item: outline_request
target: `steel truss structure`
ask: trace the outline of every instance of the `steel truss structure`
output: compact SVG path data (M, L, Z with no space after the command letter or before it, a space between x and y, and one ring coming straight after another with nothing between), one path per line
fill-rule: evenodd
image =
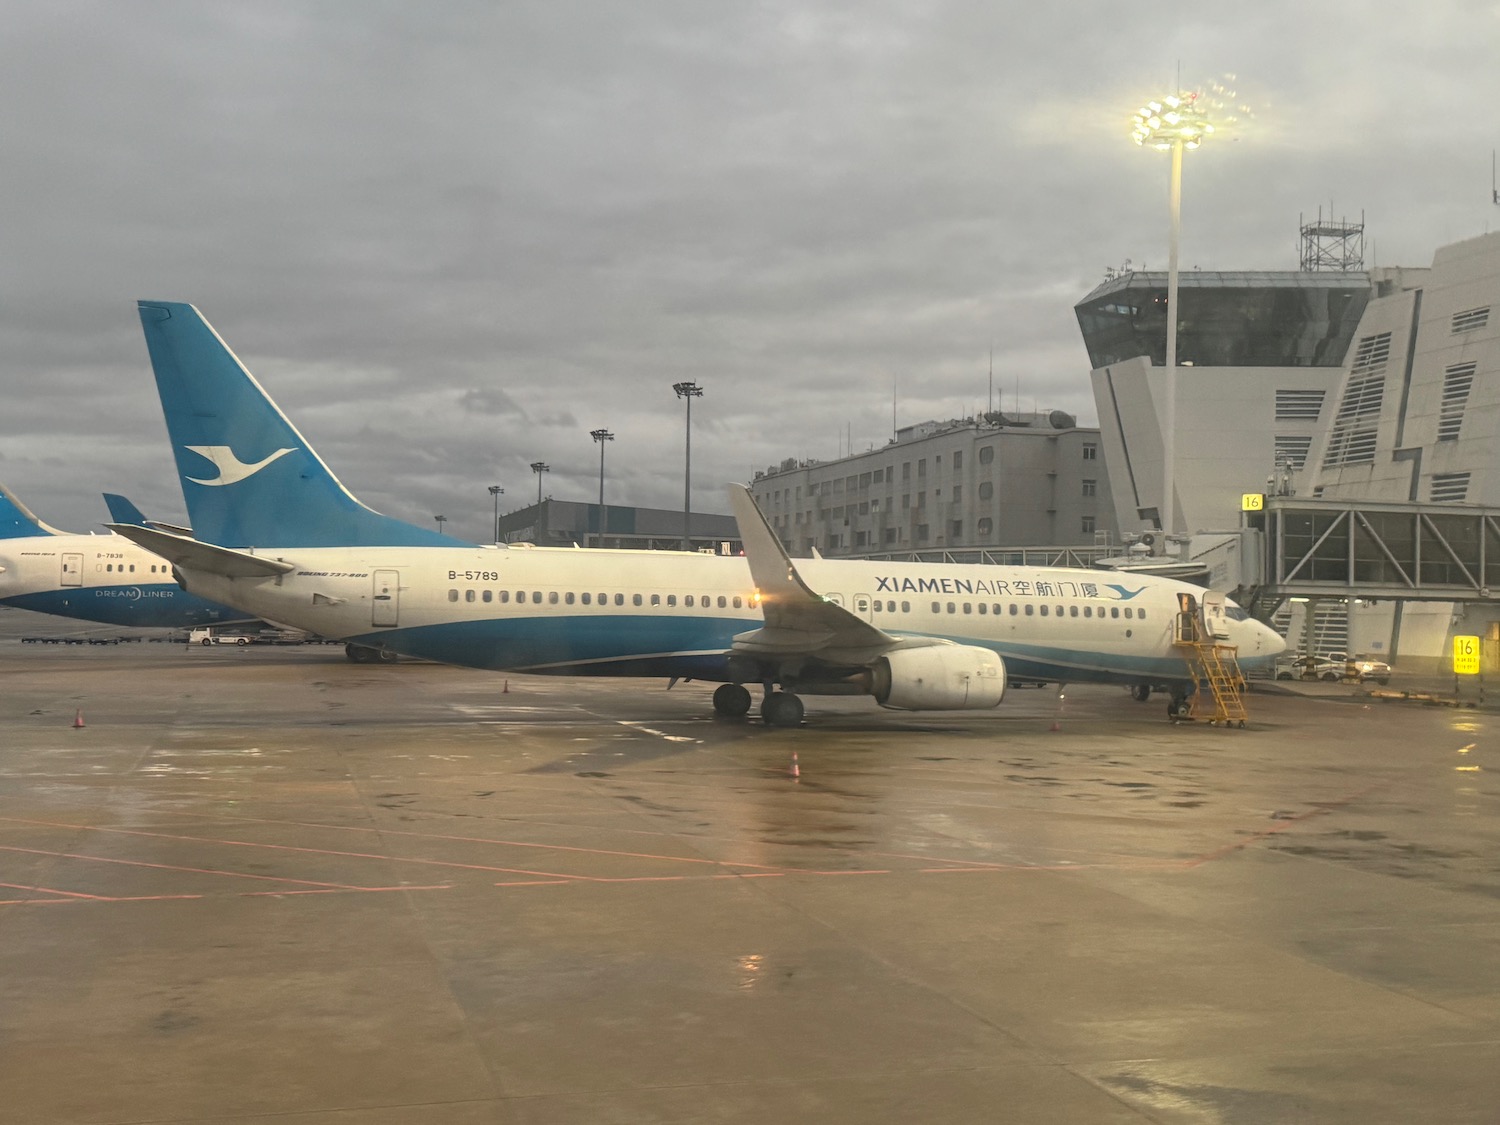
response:
M1265 511L1253 518L1252 527L1260 523L1265 535L1265 569L1263 581L1252 597L1257 611L1291 596L1442 601L1494 600L1500 589L1500 509L1466 505L1324 500L1267 497Z

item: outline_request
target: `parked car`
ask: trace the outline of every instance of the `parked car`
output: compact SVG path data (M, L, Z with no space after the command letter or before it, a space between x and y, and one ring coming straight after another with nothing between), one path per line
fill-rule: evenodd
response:
M1372 680L1380 684L1389 683L1392 668L1387 663L1361 654L1351 655L1340 652L1333 652L1319 658L1314 670L1319 679L1327 681L1347 680L1357 682Z

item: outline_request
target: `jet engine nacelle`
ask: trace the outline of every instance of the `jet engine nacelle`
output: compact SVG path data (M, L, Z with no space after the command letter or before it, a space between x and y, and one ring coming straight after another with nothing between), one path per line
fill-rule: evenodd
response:
M878 704L892 709L930 710L988 709L997 706L1004 697L1007 681L1003 660L992 651L974 646L936 645L928 647L895 650L880 658L874 666L873 693Z

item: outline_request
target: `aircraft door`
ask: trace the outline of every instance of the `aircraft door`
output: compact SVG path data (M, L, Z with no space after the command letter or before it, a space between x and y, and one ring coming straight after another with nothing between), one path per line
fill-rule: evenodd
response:
M1230 638L1226 608L1227 594L1216 591L1209 591L1204 594L1202 601L1206 637L1223 640Z
M372 626L392 627L398 625L399 613L399 571L386 569L374 571L373 578L372 607Z
M82 553L64 553L61 557L61 567L60 584L65 587L78 587L82 586L83 558Z

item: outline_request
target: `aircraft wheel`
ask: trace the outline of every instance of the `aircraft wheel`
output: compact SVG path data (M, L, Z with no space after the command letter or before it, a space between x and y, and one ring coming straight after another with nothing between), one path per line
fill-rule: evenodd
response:
M397 662L399 658L399 654L394 651L382 648L378 650L378 662L388 664Z
M361 664L369 662L374 652L365 646L350 643L345 645L345 654L347 659L352 662Z
M750 710L752 703L751 693L742 685L733 683L720 684L713 694L713 704L716 714L726 717L737 718L745 716Z
M791 727L800 725L804 716L804 706L798 696L787 692L777 692L766 697L761 705L761 715L767 726Z
M1135 684L1130 689L1130 695L1138 702L1146 702L1149 698L1152 692L1150 684Z
M1181 718L1187 711L1187 702L1184 696L1174 695L1170 697L1167 707L1167 714L1168 718L1175 722Z

